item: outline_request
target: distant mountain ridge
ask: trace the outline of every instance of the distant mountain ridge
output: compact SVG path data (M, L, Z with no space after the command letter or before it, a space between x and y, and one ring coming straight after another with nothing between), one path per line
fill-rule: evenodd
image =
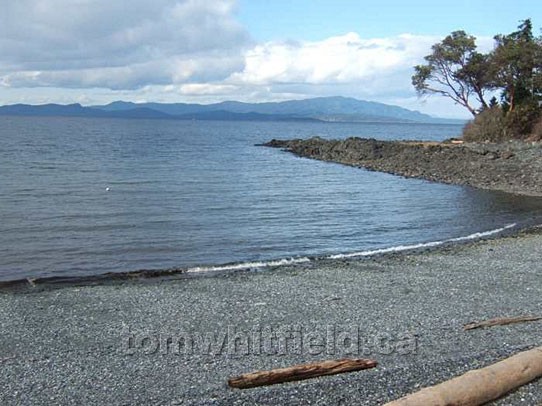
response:
M227 101L208 105L180 103L139 103L116 101L106 105L100 105L84 107L79 104L62 105L56 104L35 105L17 104L0 107L0 115L35 116L101 117L106 118L194 120L260 121L310 121L333 122L403 122L426 123L462 123L462 120L436 118L419 112L406 109L401 107L337 96L278 102L254 103L246 103L234 101Z

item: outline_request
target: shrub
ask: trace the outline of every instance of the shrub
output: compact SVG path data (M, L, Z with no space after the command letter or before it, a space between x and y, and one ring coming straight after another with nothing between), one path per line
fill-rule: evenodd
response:
M540 110L537 104L525 104L517 106L513 111L507 113L505 119L505 124L510 138L522 139L526 139L531 133L535 124L540 116Z
M505 116L500 107L495 106L485 110L477 115L474 120L466 124L463 130L463 139L468 142L482 142L486 141L493 142L499 142L509 137L506 128L506 121Z
M473 121L469 122L463 129L463 139L468 142L500 142L512 139L530 139L536 136L542 139L542 117L540 109L537 104L524 104L516 107L513 111L505 112L498 106L494 106L478 114Z

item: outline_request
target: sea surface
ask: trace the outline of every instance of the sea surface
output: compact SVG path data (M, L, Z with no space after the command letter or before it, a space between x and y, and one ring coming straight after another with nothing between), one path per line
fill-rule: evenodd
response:
M78 276L149 269L181 268L197 271L219 268L225 264L232 269L293 261L302 262L313 256L362 256L374 251L393 250L419 244L471 238L503 229L542 222L542 200L406 178L296 157L288 152L254 145L275 138L305 138L317 135L325 138L368 137L393 140L402 139L440 140L459 135L462 126L449 125L368 123L358 124L292 122L231 122L17 117L0 117L0 280L27 278Z

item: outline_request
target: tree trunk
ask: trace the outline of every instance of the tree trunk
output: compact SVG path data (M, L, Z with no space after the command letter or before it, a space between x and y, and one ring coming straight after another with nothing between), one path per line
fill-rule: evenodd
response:
M515 105L515 89L512 85L509 91L509 112L510 112L514 111Z

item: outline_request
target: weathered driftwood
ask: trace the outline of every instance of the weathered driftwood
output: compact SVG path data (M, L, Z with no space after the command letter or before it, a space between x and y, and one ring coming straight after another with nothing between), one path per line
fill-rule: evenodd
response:
M340 359L338 360L330 360L293 366L285 368L254 372L245 374L229 379L228 383L230 387L243 389L280 383L307 379L320 376L330 375L367 369L377 367L377 361L366 359Z
M500 325L505 325L517 323L534 321L541 320L542 318L541 316L519 316L517 317L512 317L496 318L483 321L470 323L463 326L463 330L470 330L479 328L490 327Z
M481 369L470 371L460 376L431 387L424 388L420 391L388 403L383 406L443 406L447 405L462 406L472 406L481 405L498 398L513 390L542 376L542 346L531 350L522 352L511 357Z

